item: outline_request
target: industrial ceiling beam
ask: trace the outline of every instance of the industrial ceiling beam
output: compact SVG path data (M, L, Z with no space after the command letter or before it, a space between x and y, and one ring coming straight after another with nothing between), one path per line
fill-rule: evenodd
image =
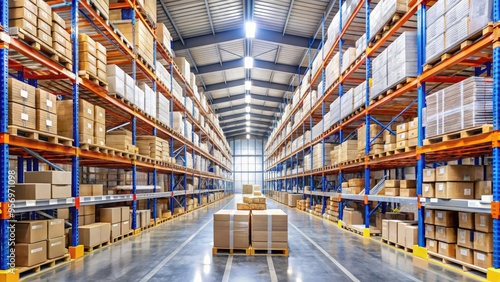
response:
M283 29L282 35L284 36L285 35L288 24L290 18L294 3L294 0L291 0L290 3L290 5L287 15Z
M237 87L244 86L245 84L245 79L239 79L237 80L227 81L227 83L207 84L206 87L205 91L213 91L220 90L233 87ZM260 80L256 80L252 79L252 87L258 87L283 91L291 91L291 87L289 85L285 84L274 83Z
M299 67L291 65L279 64L275 64L272 62L254 59L254 69L265 69L280 72L296 74L298 71L302 74L305 73L306 69L305 67ZM222 65L218 63L202 66L198 66L198 74L204 74L223 71L228 70L239 68L244 68L244 58L234 60L223 62Z
M193 37L174 41L173 46L174 51L205 46L210 45L238 40L244 40L246 35L244 28L240 28L222 32L218 32L213 35L212 34ZM286 34L284 35L280 32L262 29L257 29L255 39L258 40L265 41L281 45L287 45L306 49L309 48L311 40L310 38ZM315 40L313 46L314 50L319 46L320 40Z
M238 134L232 135L226 135L226 138L229 139L229 138L234 139L246 139L246 134ZM262 139L267 135L258 134L254 134L250 133L250 139Z
M223 131L231 131L235 129L244 129L246 128L246 124L240 122L238 125L229 127L222 127ZM256 122L251 122L250 124L250 128L257 128L259 129L268 131L270 129L270 125L265 126L254 123Z
M246 113L239 113L241 114L236 114L225 116L220 116L219 119L221 122L225 122L231 120L238 119L246 116ZM270 120L270 121L274 119L274 115L264 115L260 114L250 113L250 119L251 121L257 119L263 119Z
M240 125L245 123L245 122L244 118L243 120L240 120L228 122L222 123L221 121L220 125L222 128L229 127L235 125ZM271 126L271 122L269 121L251 121L251 124L254 125Z
M239 105L231 107L227 107L219 109L216 109L214 110L216 114L233 111L241 110L246 108L247 104L243 104ZM254 110L260 110L265 111L274 112L279 109L276 107L271 107L259 105L250 104L251 108Z
M227 133L237 131L245 131L246 133L246 126L244 125L242 126L236 127L224 129L223 131ZM250 126L250 132L267 132L268 130L268 128L263 128Z
M238 94L236 95L232 95L227 97L214 99L212 102L212 106L213 105L220 103L228 102L245 99L245 94ZM266 96L262 95L255 94L251 94L251 98L253 99L267 101L271 102L282 103L283 99L279 97Z

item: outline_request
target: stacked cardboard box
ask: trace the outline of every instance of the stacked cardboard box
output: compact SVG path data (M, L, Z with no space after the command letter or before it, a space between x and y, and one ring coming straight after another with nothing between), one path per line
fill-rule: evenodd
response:
M98 52L97 47L97 43L86 34L79 34L79 69L82 75L88 75L92 77L97 77L97 58Z
M147 156L156 160L166 160L169 156L169 145L168 141L167 141L155 136L137 136L137 146L139 150L139 154Z
M36 129L36 112L35 108L36 102L35 93L36 91L34 87L12 78L8 78L8 99L9 103L8 107L9 111L9 125L13 125L30 129Z
M345 140L340 146L339 157L339 161L340 163L344 163L348 161L353 160L357 158L358 150L357 151L358 141L356 140Z
M359 225L364 224L364 220L363 213L360 211L356 210L352 208L347 208L346 206L343 211L343 220L342 218L343 223L344 223L349 226L355 225Z
M351 47L344 51L342 61L342 67L341 72L344 73L350 65L354 63L356 59L356 48Z
M151 211L149 210L143 210L137 209L136 212L136 228L138 229L148 227L151 222ZM133 219L132 213L133 211L129 209L129 222L126 221L126 220L121 223L126 226L124 226L124 228L128 227L125 225L128 224L129 229L133 229L132 225ZM176 215L178 210L174 210L174 212ZM184 209L182 207L182 213L184 213ZM121 212L119 213L123 212L125 211L119 211ZM122 214L122 216L126 216L124 215ZM180 208L175 208L178 209Z
M305 200L298 200L297 203L297 209L304 211L308 210L310 207L310 198L306 198Z
M251 229L252 247L255 249L284 249L288 248L288 215L281 210L275 209L271 210L259 211L252 211L251 218Z
M15 260L16 266L22 266L27 267L42 263L47 260L47 248L48 228L46 220L36 220L32 221L19 221L15 223ZM64 231L62 235L64 236Z
M398 180L391 180L387 179L389 180L385 180L384 185L384 189L386 197L387 196L399 196L400 194L400 181Z
M109 132L106 133L106 146L129 152L135 153L137 151L137 147L135 147L132 143L132 134L130 131L123 129L120 129Z
M170 118L170 100L165 97L162 93L158 92L157 95L157 106L156 104L157 110L157 117L159 121L168 126L171 127Z
M81 206L79 211L79 225L87 225L92 224L96 222L96 212L95 205L84 205L86 206Z
M252 194L253 192L253 185L251 184L243 184L242 187L242 193L245 194Z
M36 38L38 37L37 23L38 19L38 8L36 4L31 2L32 1L10 1L9 6L9 25L11 28L18 27L22 29L26 33ZM49 47L51 44L49 42Z
M51 25L52 29L52 37L53 41L51 45L55 51L60 55L58 56L63 56L67 61L72 61L72 48L70 33L66 29L66 23L64 19L55 12L52 12L52 21Z
M171 44L172 40L170 33L166 27L163 23L158 23L157 26L156 31L156 35L158 39L158 43L159 43L164 46L169 53L172 54Z
M78 227L79 239L79 243L88 248L97 246L103 243L110 242L111 227L110 223L102 222L97 222L90 224L86 225L82 225Z
M95 107L90 103L80 98L79 107L79 112L78 116L79 124L79 138L81 143L95 144L95 122ZM62 101L57 101L57 112L58 134L65 137L72 138L73 136L73 100L64 100Z
M45 183L18 183L14 185L15 200L40 200L51 199L52 195L51 194L51 184Z
M247 249L250 245L250 211L239 211L221 210L214 214L214 248L233 249Z
M107 80L107 49L103 45L98 42L96 42L96 60L97 76L98 80L102 82L106 82Z
M383 152L384 148L382 134L375 139L374 139L382 129L380 125L376 124L370 124L370 139L373 140L370 147L370 154L375 154ZM366 124L357 129L358 143L358 157L362 158L365 154L366 140Z
M173 60L176 65L179 69L181 75L189 82L190 78L190 65L186 58L184 57L174 57Z
M36 89L36 129L43 132L47 132L53 134L57 134L57 127L56 104L56 96L50 93L40 89Z
M325 85L325 90L327 89L339 78L340 74L340 54L337 52L333 57L326 67L325 72L326 76Z
M388 234L387 240L389 241L408 248L413 249L414 245L418 245L418 222L410 220L397 219L393 220L386 220L382 220L383 232L384 235ZM389 228L384 230L386 226ZM383 223L386 221L386 224ZM404 216L401 217L404 218ZM384 236L381 237L384 238Z
M327 201L327 209L326 213L330 216L330 220L336 221L338 220L339 212L339 203L340 199L337 197L330 197Z
M50 194L52 199L58 199L71 198L71 172L55 171L35 171L33 172L25 172L25 183L43 183L50 184ZM39 187L35 188L39 190Z
M424 197L433 197L447 199L480 199L482 195L491 194L491 186L489 181L483 181L483 166L461 165L448 165L432 169L424 169L424 174L423 179L424 183L422 188ZM475 185L477 190L475 194Z
M396 148L397 142L396 144L397 136L397 132L396 134L392 134L391 131L387 130L384 130L383 135L384 147L384 151L392 151L396 149ZM397 127L395 126L391 126L391 130L395 131Z
M322 143L314 145L313 150L313 168L315 169L322 168L322 167L330 164L331 162L330 156L329 152L333 150L334 146L335 145L330 143L326 143L325 142L324 147Z
M387 76L388 88L392 87L399 83L404 81L408 77L417 77L417 41L416 32L405 31L386 49L388 50L387 57L387 67L391 74Z
M95 6L97 10L104 19L109 19L109 5L110 1L108 0L95 0L93 3Z
M121 235L128 234L130 230L130 207L121 206L123 207L103 208L99 209L100 217L100 221L109 223L111 227L110 237L107 239L117 237Z
M364 190L365 183L365 179L363 178L353 178L348 180L348 188L344 188L342 192L346 194L358 194L362 191Z
M323 205L321 204L317 204L313 206L312 214L313 212L313 214L318 216L322 216Z
M137 21L135 28L135 45L138 55L144 59L150 67L154 67L153 51L154 37L150 32L145 24L141 21ZM131 23L120 23L115 25L125 37L131 44L134 44L133 39L133 27Z
M299 200L302 200L303 196L302 194L289 194L288 197L288 204L286 204L290 207L296 207Z

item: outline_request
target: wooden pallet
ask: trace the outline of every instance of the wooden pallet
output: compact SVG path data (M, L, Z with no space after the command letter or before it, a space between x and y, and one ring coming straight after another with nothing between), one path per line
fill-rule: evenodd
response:
M276 256L289 256L289 250L288 248L284 249L274 248L264 248L262 249L258 248L256 249L252 247L251 250L251 255L256 256L265 256L269 255Z
M384 25L376 32L374 37L369 44L370 48L371 47L378 41L382 38L383 38L384 34L390 30L392 26L393 26L400 20L403 15L404 14L398 13L394 13L392 17L388 20L388 22Z
M364 225L349 225L342 222L342 228L357 234L363 236L364 234ZM372 226L370 226L370 236L379 236L381 233L381 231Z
M157 163L156 162L156 160L154 159L143 155L137 154L136 157L137 160L143 162L153 164Z
M92 252L99 249L103 248L110 245L111 243L111 241L107 241L92 247L84 246L84 251L87 252Z
M129 106L130 107L134 109L138 109L136 105L131 101L124 97L119 94L115 93L108 93L108 95L109 95L120 101L124 104Z
M417 78L408 77L406 78L404 78L400 81L394 85L389 87L388 89L383 91L375 98L370 100L370 105L371 105L380 100L390 95L396 91L403 87L409 83L415 80Z
M100 6L95 3L95 2L91 0L87 0L86 2L96 11L97 15L104 19L105 20L107 25L109 25L108 19L109 21L108 15L108 14L110 14L103 10L101 10Z
M80 149L83 150L95 152L108 155L115 156L116 156L116 152L115 149L103 146L95 145L97 144L84 143L80 143Z
M60 266L70 261L71 259L70 255L68 254L67 254L60 257L54 259L50 259L40 264L28 267L19 267L18 269L20 274L25 274L22 276L29 275L35 273L37 273L48 268L54 268L52 267Z
M413 248L405 247L407 246L403 245L393 242L389 241L388 239L382 238L382 242L388 245L392 246L396 248L401 249L407 252L412 252Z
M494 25L491 21L484 29L470 35L456 45L448 48L449 49L444 50L444 54L433 59L426 63L423 68L424 72L447 60L452 57L457 53L470 47L476 41L481 38L488 36L493 33L493 29Z
M423 140L423 145L429 145L437 143L449 141L468 137L491 132L493 130L493 126L491 125L481 125L483 126L479 126L471 128L456 132L444 134L442 135L436 136L426 139Z
M428 254L430 258L439 261L444 264L453 265L457 267L462 269L464 271L469 271L473 270L478 271L483 273L487 273L487 269L482 268L468 263L457 260L458 259L448 257L443 255L428 251Z
M150 70L154 72L155 70L154 65L145 58L140 55L138 55L139 60Z
M349 160L345 162L340 163L341 166L352 165L350 164L355 164L359 163L364 162L364 159L362 158L357 158L359 159Z
M42 132L32 129L25 128L12 125L8 125L8 130L9 134L27 138L45 142L54 144L58 144L66 146L73 146L73 139L63 137L49 133Z
M80 70L79 73L79 77L87 79L103 88L108 89L108 84L106 80L103 80L95 75L88 72L84 70Z
M251 247L247 248L218 248L214 247L213 249L212 247L212 254L215 255L233 255L237 254L244 255L251 255Z
M112 238L111 239L111 243L115 243L129 237L133 235L133 231L128 232L130 233L123 234L119 236Z

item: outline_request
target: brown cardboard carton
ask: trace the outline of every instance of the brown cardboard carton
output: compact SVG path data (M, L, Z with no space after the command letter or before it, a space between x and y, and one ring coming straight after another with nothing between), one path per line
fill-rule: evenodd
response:
M121 226L120 233L121 235L128 234L130 231L130 221L128 220L121 222Z
M120 220L123 222L124 221L129 221L130 219L130 208L125 206L121 206L123 207L120 207L121 211L121 216Z
M64 236L64 220L60 219L49 219L51 220L47 220L47 227L48 231L47 236L48 239L53 239L59 237Z
M9 5L9 8L22 7L24 7L31 11L32 11L36 12L37 10L36 1L26 0L10 0L8 1Z
M64 235L56 238L50 239L47 242L47 257L48 259L52 259L60 257L66 254L65 241L65 237Z
M399 190L400 196L403 197L416 197L416 189L403 189L403 188Z
M121 227L122 223L120 222L116 223L111 224L111 238L113 238L117 237L121 235Z
M481 179L477 179L476 172L474 166L466 165L447 165L436 168L436 181L440 182L453 181L470 181L483 180Z
M448 243L456 243L457 241L457 232L455 228L454 227L450 227L436 226L435 229L435 238L436 240Z
M99 233L100 235L98 239L99 239L100 243L104 243L109 241L110 240L111 232L111 225L110 223L102 222L97 222L90 225L88 226L95 226L99 229Z
M9 19L23 19L27 21L35 26L37 26L37 17L36 10L33 11L36 13L34 13L26 8L12 8L10 9L9 10Z
M80 99L79 102L79 117L85 118L93 122L94 120L94 105L86 101L87 100ZM72 116L73 110L73 101L71 100L64 100L62 101L57 101L56 105L57 107L57 111L58 115L68 116Z
M473 264L474 259L473 252L471 249L466 248L458 246L456 248L456 257L454 257L458 260L466 263Z
M460 228L469 229L474 229L474 214L469 212L459 212L458 217L458 225Z
M434 240L430 239L426 239L426 246L428 250L429 251L434 253L438 253L438 242Z
M476 250L486 252L493 252L493 233L485 233L476 231L475 233L474 231L474 250Z
M343 221L348 225L357 225L362 224L364 223L364 219L362 214L360 211L354 210L344 209L343 217Z
M416 246L418 243L418 226L412 225L409 225L405 226L406 235L405 238L405 246L408 248L413 248L415 244Z
M100 196L104 194L103 191L103 185L101 184L92 184L92 196Z
M488 268L492 267L493 258L493 254L491 253L487 253L478 251L474 251L474 265L478 266L479 267L487 269Z
M70 220L69 219L69 209L67 208L59 208L61 209L57 209L57 218L62 219Z
M365 179L361 178L352 178L354 179L349 179L348 183L349 187L364 187L365 183Z
M51 185L43 183L31 183L23 184L17 183L14 188L15 198L17 200L34 200L51 199Z
M36 109L36 124L35 126L36 130L53 134L57 134L58 123L57 122L57 118L56 114L50 113L40 109Z
M491 214L487 214L477 213L475 215L475 222L474 227L476 231L487 232L485 233L492 232L493 232L493 222Z
M426 224L425 225L425 237L431 239L435 239L435 227L434 225Z
M422 196L428 198L434 198L435 196L435 190L434 183L423 183L422 186Z
M92 224L96 222L95 215L96 214L87 214L89 215L84 215L83 218L83 223L84 225L88 225Z
M16 243L25 243L29 244L39 242L47 239L47 220L29 220L25 221L19 221L15 222L15 232L16 238L15 236Z
M449 199L474 199L474 182L437 182L436 185L435 194L436 198Z
M455 258L456 254L456 245L454 244L450 244L443 242L439 242L438 247L438 253L445 256L453 258Z
M105 124L106 120L106 116L105 109L101 107L96 105L94 109L95 110L94 121L103 124Z
M94 136L97 138L101 139L105 139L106 137L106 129L105 125L100 123L94 122Z
M385 180L384 184L385 188L399 188L400 186L400 181L398 180Z
M454 211L450 211L436 210L435 213L435 225L443 226L448 227L456 227L457 225L457 218L458 214Z
M286 242L280 242L274 241L272 242L252 242L252 247L255 249L266 249L270 247L272 248L279 249L284 249L288 248L288 243Z
M398 239L398 224L403 221L397 220L392 220L390 221L389 222L389 241L395 243L397 243Z
M408 127L407 123L400 123L402 124L398 124L396 129L396 133L401 133L408 132Z
M416 186L416 181L414 180L400 180L400 188L415 188Z
M424 222L427 224L434 224L435 220L435 215L434 210L428 209L426 209L425 212L425 218Z
M26 243L20 243L15 245L15 260L16 266L22 266L27 267L42 263L47 260L47 245L46 240L35 243L28 244Z
M415 223L409 222L398 222L397 231L397 243L401 245L406 245L406 227L409 226L413 225Z
M423 170L423 182L435 182L436 180L436 174L435 176L436 170L433 168L428 168Z
M41 42L49 46L51 46L53 41L52 37L48 34L39 29L38 32L38 37Z
M82 196L92 196L92 184L80 184L79 187L79 195Z
M460 227L457 231L457 245L468 248L473 248L474 244L474 231L472 230L464 229L460 229Z
M23 104L13 103L9 102L8 107L9 107L8 112L9 115L8 120L9 125L12 125L32 129L36 129L36 109L29 107L21 105Z
M101 238L101 231L100 233L101 228L99 225L91 224L87 225L79 226L79 243L85 246L86 247L93 247L98 245L102 243Z
M385 188L385 195L388 196L399 196L400 192L400 189L398 188Z
M69 198L72 196L71 191L71 185L52 185L51 188L52 194L52 198L55 199L60 199Z
M13 78L8 78L8 101L13 102L30 107L31 108L35 108L36 104L36 92L35 87L25 83Z
M382 222L382 233L381 237L384 239L388 240L389 238L389 224L390 220L386 219L383 219Z
M47 183L61 185L71 185L71 172L59 171L34 171L30 172L25 172L25 183Z
M36 88L35 93L35 108L44 110L45 111L55 114L56 112L56 95L53 95L53 94L38 88Z
M117 223L121 222L121 208L119 207L115 208L101 208L100 211L100 221L102 222L113 223Z
M475 199L481 199L481 196L484 195L492 195L492 190L491 181L476 181L475 184Z

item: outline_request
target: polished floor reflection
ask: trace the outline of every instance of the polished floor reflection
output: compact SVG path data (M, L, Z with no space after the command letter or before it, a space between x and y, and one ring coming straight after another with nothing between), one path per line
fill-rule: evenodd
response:
M268 208L280 208L289 214L289 257L245 256L211 256L213 233L212 214L222 208L235 209L237 200L242 198L237 195L210 206L193 212L135 236L81 258L68 264L29 279L28 281L181 281L312 281L370 281L476 281L472 275L457 273L441 266L424 261L390 247L340 229L331 223L268 200Z

